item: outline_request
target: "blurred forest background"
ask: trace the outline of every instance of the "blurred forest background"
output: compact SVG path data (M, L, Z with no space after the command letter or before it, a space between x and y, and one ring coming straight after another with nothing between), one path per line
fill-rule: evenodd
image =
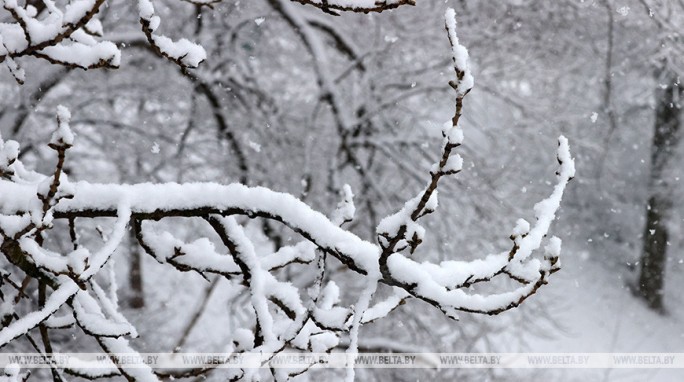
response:
M121 69L83 71L27 61L27 83L21 87L6 73L0 77L0 127L3 138L22 142L23 163L49 173L52 154L45 145L52 132L55 106L69 106L79 143L73 150L69 167L70 179L120 183L179 181L241 182L295 194L320 211L331 212L344 183L352 185L358 213L352 231L372 240L378 219L397 209L425 183L425 170L433 161L441 125L452 116L453 100L448 80L454 75L442 18L447 5L457 10L461 41L469 48L476 84L464 107L464 172L442 185L439 213L429 218L430 260L473 259L509 247L508 235L518 217L531 218L531 206L547 194L555 169L553 150L560 132L568 137L577 161L577 176L567 192L554 233L564 239L563 270L545 288L519 308L496 317L463 314L457 323L415 301L400 308L387 320L364 327L359 349L370 351L504 352L684 352L684 230L682 150L678 144L681 124L679 75L684 72L684 5L678 0L583 0L417 1L417 5L378 14L345 14L335 17L287 0L222 1L211 9L179 1L157 2L157 11L165 20L161 33L188 38L205 46L209 59L187 75L152 52L138 28L134 1L111 0L100 16L108 39L124 47ZM131 242L130 251L118 251L116 267L126 314L146 337L132 342L142 351L222 351L242 296L231 295L221 283L163 268ZM358 380L378 378L406 381L431 379L504 380L677 380L676 373L664 371L454 370L359 370ZM248 230L266 248L296 239L274 226L258 223Z

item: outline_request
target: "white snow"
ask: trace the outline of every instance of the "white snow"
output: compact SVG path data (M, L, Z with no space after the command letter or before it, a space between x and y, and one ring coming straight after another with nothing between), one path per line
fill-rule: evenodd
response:
M462 78L459 78L456 84L456 90L459 95L462 96L472 89L474 85L474 78L471 73L470 67L468 50L462 45L460 43L457 33L456 13L452 8L448 8L445 14L446 26L452 47L452 56L455 68L459 74L461 73Z
M65 107L60 104L57 108L57 115L58 125L57 129L53 134L51 138L50 143L56 145L65 145L72 146L74 142L74 135L70 128L71 112Z

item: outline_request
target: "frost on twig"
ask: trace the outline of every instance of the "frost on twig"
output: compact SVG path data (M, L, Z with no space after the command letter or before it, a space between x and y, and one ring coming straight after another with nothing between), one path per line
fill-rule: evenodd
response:
M559 137L557 183L550 196L535 206L535 223L519 220L512 232L513 248L472 261L450 260L438 264L418 261L421 243L429 238L420 220L438 210L438 188L441 178L461 172L463 160L453 151L463 143L463 133L459 125L464 99L473 87L466 49L458 41L453 11L448 11L446 25L452 48L456 81L452 81L456 101L454 118L443 127L440 159L427 171L427 185L396 212L382 220L377 228L378 243L364 240L343 226L355 215L352 189L345 185L341 201L330 218L291 195L260 187L249 187L239 184L196 183L184 184L102 184L68 181L63 171L67 150L75 143L68 110L58 108L57 128L48 145L58 153L54 172L46 176L26 169L19 158L19 144L0 140L0 250L12 267L1 287L14 289L15 299L3 297L3 327L0 331L0 347L41 327L45 328L78 327L84 336L93 339L113 361L106 370L70 369L64 372L89 378L118 375L130 381L155 381L179 375L199 376L212 369L183 370L173 376L142 365L130 369L116 364L114 355L135 352L127 340L139 334L119 311L115 294L105 292L95 280L132 228L141 247L158 262L180 271L227 279L244 292L251 312L249 323L235 331L230 351L273 353L288 350L327 352L348 342L348 352L356 353L362 325L384 318L411 298L429 304L455 319L460 311L494 315L518 306L549 281L549 276L560 269L560 238L545 239L556 216L564 190L576 171L566 138ZM250 219L266 219L282 225L303 237L301 242L267 252L255 245L243 226ZM350 306L342 304L345 288L326 276L327 265L340 264L361 279L363 287ZM20 317L16 304L35 307L30 298L12 278L18 276L36 280L51 291L41 306ZM171 224L181 219L195 219L212 233L187 240L161 228L160 220ZM279 278L277 270L297 263L309 267L317 275L308 289ZM74 248L60 253L43 245L43 236L59 233L58 220L68 222ZM76 243L75 231L100 230L92 219L109 220L110 232L102 244ZM469 286L490 281L498 276L516 281L513 289L487 295L472 293ZM380 283L391 286L393 293L381 300L375 297ZM255 380L257 370L240 370L235 379ZM307 368L291 372L275 371L277 378L287 378L306 372ZM354 378L354 368L348 367L347 379ZM149 23L155 23L153 13L147 13Z

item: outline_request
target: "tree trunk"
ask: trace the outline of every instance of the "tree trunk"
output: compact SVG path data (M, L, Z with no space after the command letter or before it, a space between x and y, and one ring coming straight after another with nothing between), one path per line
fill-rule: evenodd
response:
M641 269L638 286L639 295L645 299L650 308L662 311L664 306L662 298L668 241L667 217L672 206L672 199L670 183L665 173L674 155L674 151L680 139L681 113L679 102L679 97L682 93L678 76L669 69L662 69L657 72L655 122L651 154L650 176L649 183L649 197L646 214L646 223L643 235L643 249L641 261Z
M136 241L135 237L132 237L133 243L131 253L131 258L129 272L129 284L131 289L131 293L129 301L129 305L131 308L138 309L143 308L145 304L144 299L143 281L142 272L142 254L140 249L135 245Z

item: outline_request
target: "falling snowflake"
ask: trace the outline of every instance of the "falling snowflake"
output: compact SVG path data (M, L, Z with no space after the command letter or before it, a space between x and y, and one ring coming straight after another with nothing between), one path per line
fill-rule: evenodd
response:
M259 153L261 150L261 145L250 140L248 143L249 147L255 151L255 152Z

